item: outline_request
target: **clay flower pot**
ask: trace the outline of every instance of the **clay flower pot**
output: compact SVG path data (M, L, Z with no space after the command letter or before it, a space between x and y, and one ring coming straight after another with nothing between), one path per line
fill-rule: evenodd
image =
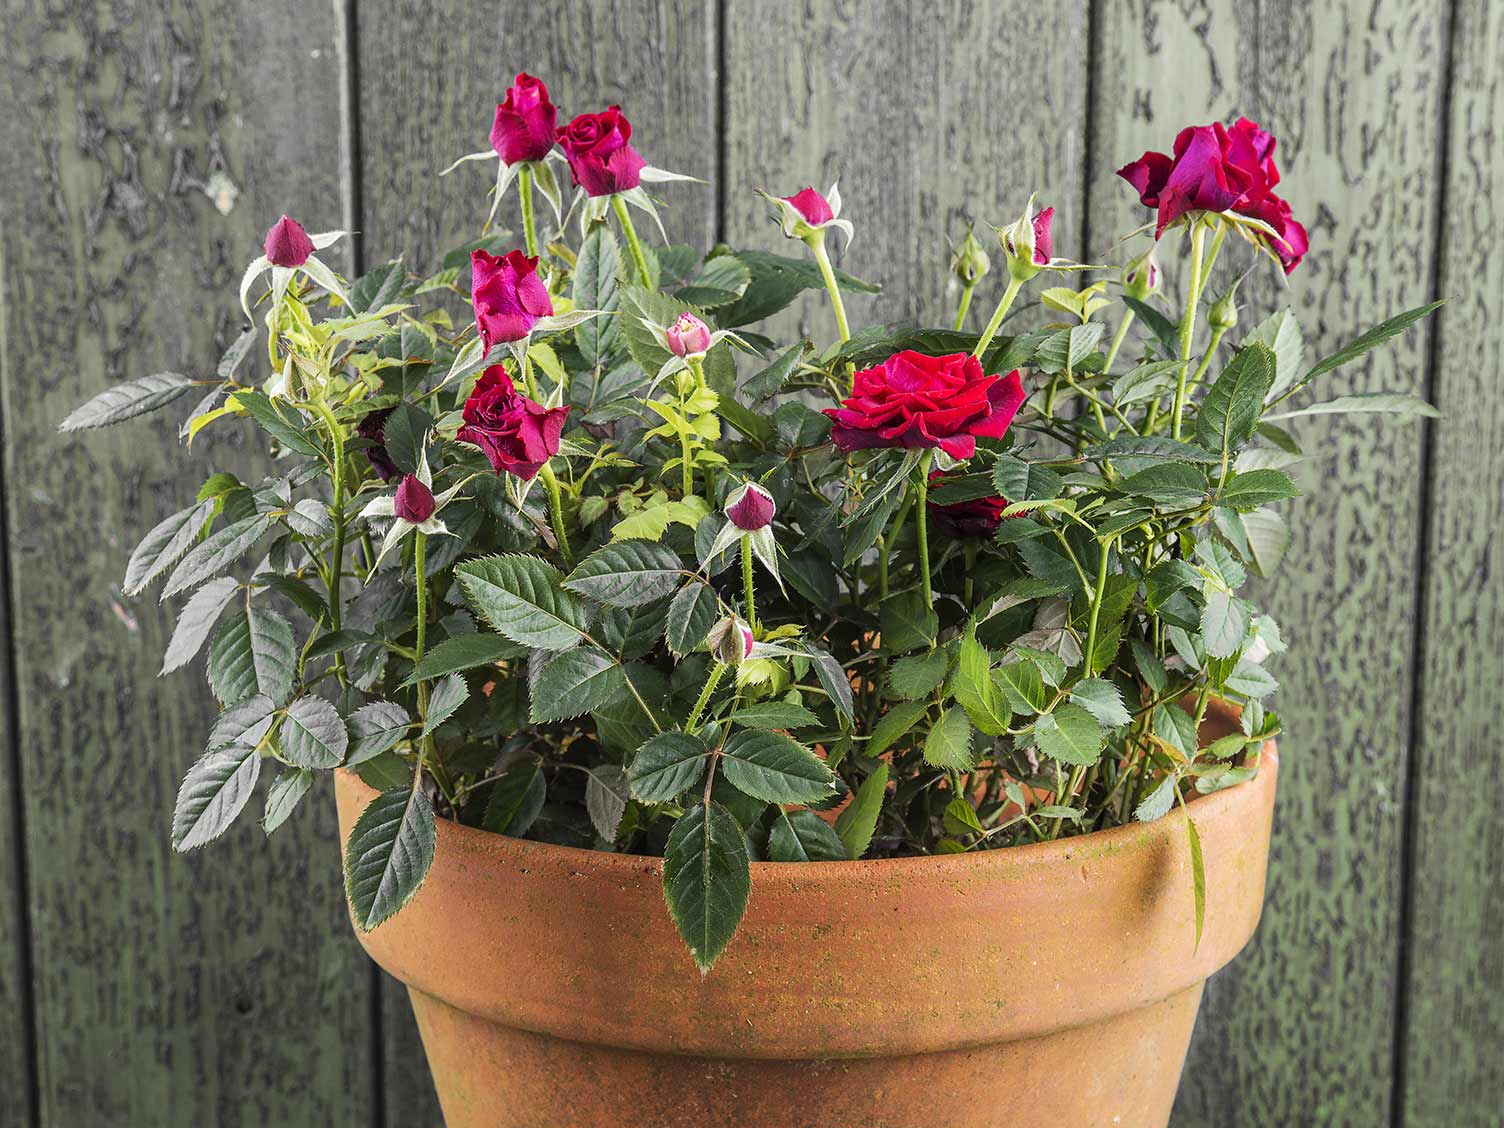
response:
M1184 813L1063 841L964 855L837 863L753 865L751 901L740 930L709 976L701 978L665 912L658 858L594 852L509 838L440 821L434 866L411 904L360 941L380 965L407 985L449 1128L655 1125L902 1128L1119 1125L1149 1128L1166 1125L1205 980L1243 948L1260 918L1277 769L1272 741L1255 780L1194 800L1189 806L1203 843L1207 889L1204 935L1195 948L1193 896ZM342 839L375 792L342 770L336 786Z

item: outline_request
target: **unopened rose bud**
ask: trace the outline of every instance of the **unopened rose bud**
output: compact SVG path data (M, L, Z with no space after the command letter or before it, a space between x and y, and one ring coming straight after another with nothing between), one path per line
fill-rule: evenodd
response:
M290 268L302 266L314 252L315 248L307 232L301 224L284 214L268 231L264 243L264 252L268 261L275 266Z
M751 656L755 642L751 628L735 616L728 616L717 623L710 631L707 640L712 655L723 664L734 667L739 665Z
M1145 300L1157 290L1160 282L1160 273L1152 250L1131 261L1124 269L1121 281L1126 295L1140 301Z
M1225 332L1235 328L1238 324L1238 310L1234 297L1234 291L1230 290L1213 303L1208 314L1208 323L1213 330Z
M711 340L711 330L703 320L691 313L685 311L664 331L668 346L673 355L680 357L703 354L709 349Z
M967 234L956 249L951 261L951 268L956 277L967 287L975 286L990 270L990 261L981 243L969 229Z
M1007 257L1010 275L1020 282L1030 280L1044 267L1048 265L1053 257L1052 227L1054 207L1047 208L1037 214L1032 214L1032 197L1029 206L1015 223L1000 231L1000 241Z
M435 498L430 489L414 474L407 474L397 489L393 504L395 517L413 524L421 524L433 516L436 506Z
M804 221L812 227L819 227L836 218L831 203L819 192L811 186L807 186L795 195L781 198L797 212Z
M771 494L757 483L749 482L738 488L728 497L725 512L732 523L738 528L746 532L756 532L770 525L776 511L776 505Z

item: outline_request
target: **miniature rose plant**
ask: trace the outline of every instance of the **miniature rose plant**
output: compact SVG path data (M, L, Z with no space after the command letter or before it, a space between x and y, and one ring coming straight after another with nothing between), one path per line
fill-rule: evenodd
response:
M1321 399L1326 375L1419 321L1432 307L1401 313L1314 363L1288 309L1245 326L1229 280L1265 255L1292 272L1311 248L1277 186L1273 137L1249 121L1195 127L1119 171L1148 210L1112 266L1055 258L1051 207L1001 218L991 250L968 228L951 252L937 231L934 269L954 268L964 297L940 327L849 324L845 304L878 288L837 269L830 254L880 220L811 187L765 196L796 253L718 247L709 254L639 236L630 211L657 216L652 142L618 106L560 121L544 82L523 74L497 105L485 158L499 163L490 203L477 191L477 219L496 214L514 182L521 240L491 225L429 275L390 261L347 281L331 268L339 241L282 216L246 272L241 298L253 320L206 376L150 375L104 391L63 422L66 432L114 423L196 396L183 439L238 421L256 427L273 458L265 479L213 473L190 503L149 530L128 562L124 591L184 598L162 672L206 654L207 684L223 709L178 795L171 840L182 851L213 841L256 801L267 834L286 821L325 771L351 770L377 792L349 835L345 882L356 925L369 930L402 908L425 880L441 820L571 846L662 856L666 905L700 968L712 966L756 892L751 862L807 863L998 850L1160 817L1198 795L1249 780L1280 721L1269 705L1282 632L1247 594L1250 577L1274 575L1289 537L1281 504L1296 495L1302 419L1338 411L1430 415L1424 402L1387 392ZM767 320L808 293L832 314L816 340L774 341ZM1198 735L1214 698L1240 706L1241 728L1207 743ZM560 196L551 164L569 172L576 196L540 213L533 189ZM1230 231L1248 242L1239 259L1223 245ZM1201 888L1193 818L1186 846ZM967 328L972 297L989 308Z

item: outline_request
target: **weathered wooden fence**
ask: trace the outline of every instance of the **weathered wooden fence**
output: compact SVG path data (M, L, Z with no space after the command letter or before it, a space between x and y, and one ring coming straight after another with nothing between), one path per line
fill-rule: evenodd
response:
M1209 987L1175 1117L1180 1126L1495 1126L1504 1121L1504 791L1497 733L1504 710L1504 537L1504 327L1504 6L1484 0L901 0L323 0L0 0L0 420L4 441L0 772L0 1125L433 1125L438 1117L405 1000L360 954L343 919L331 804L264 844L248 825L227 845L183 860L169 854L167 828L174 788L208 728L209 697L192 677L154 678L171 620L151 599L123 599L118 586L128 548L219 460L252 468L258 455L229 437L182 454L167 423L63 440L53 426L84 396L135 373L199 367L237 329L233 287L267 224L285 209L317 226L359 230L347 270L402 253L419 262L475 227L483 174L435 178L448 159L484 146L492 106L516 69L542 74L569 111L620 101L653 163L706 177L714 188L673 192L672 235L697 242L776 239L751 188L840 182L859 232L847 263L890 284L870 316L941 317L945 239L968 221L1013 216L1034 189L1061 210L1064 252L1087 256L1139 218L1112 169L1187 123L1249 113L1279 134L1288 192L1315 248L1287 294L1325 347L1355 322L1447 294L1454 300L1428 328L1331 379L1346 389L1407 389L1433 396L1447 417L1432 427L1310 423L1334 446L1297 506L1292 564L1269 600L1296 637L1280 668L1287 729L1269 903L1253 946Z

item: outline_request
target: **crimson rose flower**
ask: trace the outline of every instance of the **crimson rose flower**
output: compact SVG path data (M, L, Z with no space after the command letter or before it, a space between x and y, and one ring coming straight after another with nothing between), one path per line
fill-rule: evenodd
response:
M594 197L627 191L638 186L641 172L646 163L630 144L632 128L618 106L613 105L601 113L580 115L557 132L557 139L568 160L575 184Z
M812 186L808 186L793 196L783 198L811 227L818 227L829 222L835 218L835 214L829 201Z
M1232 211L1266 223L1278 235L1271 245L1289 274L1308 250L1307 230L1292 217L1289 205L1272 191L1281 179L1273 158L1277 140L1249 119L1241 118L1229 129L1220 123L1183 129L1175 140L1173 156L1151 150L1117 172L1139 192L1143 205L1157 209L1156 240L1167 226L1191 211Z
M356 429L358 435L371 441L372 445L364 451L373 469L383 482L387 482L400 475L400 470L393 461L384 444L384 424L394 409L386 408L368 414L361 419Z
M301 224L284 214L268 231L264 243L264 252L268 261L276 266L291 268L302 266L313 253L315 248L307 232Z
M538 260L515 250L501 258L476 249L472 254L472 299L478 331L487 349L497 343L517 341L527 337L538 320L554 314L550 296L536 272Z
M433 516L436 508L436 500L430 489L415 474L407 474L399 485L394 498L394 516L412 524L421 524Z
M948 504L939 504L932 500L927 503L928 517L952 536L960 538L978 538L991 536L1001 524L1008 501L1000 496L989 496ZM948 475L945 471L935 470L929 474L929 483L932 488L943 481Z
M972 457L977 437L1001 438L1026 398L1016 369L1005 377L984 374L978 358L960 353L935 358L913 351L902 351L875 367L855 373L853 393L841 407L824 410L833 420L831 439L843 452L872 447L939 448L958 460Z
M496 365L486 369L463 407L464 425L457 431L456 439L479 447L497 473L509 473L526 480L534 478L544 463L558 451L563 427L570 410L568 406L547 408L517 392L503 366Z
M490 136L492 147L504 163L509 165L543 159L553 149L557 112L542 81L525 73L519 73L504 99L498 106Z

